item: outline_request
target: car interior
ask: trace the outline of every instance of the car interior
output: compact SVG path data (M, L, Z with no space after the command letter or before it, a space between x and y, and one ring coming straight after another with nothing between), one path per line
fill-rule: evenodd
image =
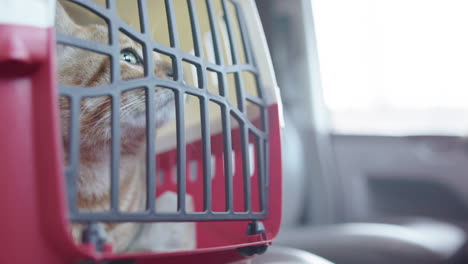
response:
M434 56L454 63L443 65L435 58L430 67L447 69L447 74L432 78L429 71L422 77L416 71L406 79L397 75L388 77L388 72L405 73L405 65L419 59L416 49L425 49L417 44L428 43L427 36L439 31L431 27L437 23L440 30L465 26L458 18L458 9L466 10L467 6L455 1L432 3L417 1L408 5L402 1L282 1L256 0L270 48L283 102L285 127L283 131L283 209L282 228L272 248L291 247L309 252L335 263L465 263L467 259L466 248L468 212L466 126L463 104L458 107L455 99L444 99L443 94L467 95L461 87L437 88L441 97L430 99L430 87L420 87L426 80L402 91L400 97L390 98L387 83L403 83L411 78L442 79L453 78L462 65L454 64L466 55L458 49L453 55L444 53L443 45L450 45L456 36L455 30L442 36L445 40L427 45L439 45L439 50L432 49ZM395 100L382 106L375 102L376 107L364 109L366 94L360 93L359 86L370 86L365 92ZM383 109L405 100L414 105L419 100L422 106L417 114L408 107ZM400 61L396 70L386 68L392 62L385 56L398 52ZM446 23L435 21L434 15L439 12L454 19ZM409 52L395 51L386 46L401 42ZM389 37L407 38L399 42ZM376 82L360 83L373 78ZM366 71L368 65L377 68ZM338 108L340 103L349 107ZM454 85L451 81L446 81L448 86ZM267 253L263 258L271 261ZM262 263L262 256L256 260Z

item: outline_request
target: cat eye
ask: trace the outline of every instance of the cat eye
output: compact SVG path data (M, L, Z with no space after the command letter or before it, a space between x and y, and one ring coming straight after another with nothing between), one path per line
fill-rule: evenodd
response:
M121 50L120 55L120 60L124 61L125 62L136 65L142 65L142 60L136 51L130 48L126 48L126 49Z

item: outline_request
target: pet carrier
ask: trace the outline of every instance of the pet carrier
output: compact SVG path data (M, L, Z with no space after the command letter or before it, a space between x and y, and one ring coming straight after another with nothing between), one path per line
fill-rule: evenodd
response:
M0 223L0 262L35 263L231 263L264 252L278 232L281 210L280 101L267 47L254 0L1 0L3 11L0 17L0 164L1 179L0 206L3 213Z

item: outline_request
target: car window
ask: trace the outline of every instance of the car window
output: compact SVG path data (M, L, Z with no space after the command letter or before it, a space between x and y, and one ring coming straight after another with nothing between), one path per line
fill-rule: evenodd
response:
M468 33L468 0L312 0L324 100L329 112L332 129L336 133L365 134L437 134L460 135L468 134Z

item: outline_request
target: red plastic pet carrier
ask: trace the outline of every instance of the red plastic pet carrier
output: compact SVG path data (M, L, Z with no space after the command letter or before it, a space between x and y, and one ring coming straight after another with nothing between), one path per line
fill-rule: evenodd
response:
M0 222L0 263L226 263L248 261L248 257L263 253L279 231L281 208L281 166L279 96L266 43L254 0L74 0L0 0L3 11L0 20L0 166L1 177L0 209L3 213ZM119 206L123 183L122 162L127 133L119 118L125 114L125 93L137 88L144 91L145 105L144 123L156 124L162 108L157 100L160 90L169 91L171 106L175 113L156 126L147 125L145 129L144 173L144 210L136 212L122 212ZM109 169L108 209L99 211L81 210L79 188L88 188L81 174L93 173L99 177L101 172L83 172L82 162L87 158L83 152L83 113L89 98L108 97ZM105 235L108 226L134 222L138 230L142 224L154 228L156 237L169 230L178 230L181 222L192 228L194 239L188 248L173 248L165 242L166 250L118 250ZM79 60L79 56L62 59L59 46L98 54L107 58L109 67L108 82L95 87L58 82L62 65ZM60 5L83 32L88 25L100 24L109 40L101 44L54 28L58 24L56 10ZM120 49L119 33L140 46L142 59L131 50ZM157 74L158 60L152 65L150 58L164 58L170 69L164 78ZM145 70L142 76L123 80L124 70L128 65ZM75 79L92 70L79 67L95 67L92 61L74 68ZM176 198L172 210L160 209L169 204L161 198L170 192ZM68 120L63 120L62 98L67 101ZM80 227L80 233L72 235L72 224ZM186 230L166 236L184 236Z

